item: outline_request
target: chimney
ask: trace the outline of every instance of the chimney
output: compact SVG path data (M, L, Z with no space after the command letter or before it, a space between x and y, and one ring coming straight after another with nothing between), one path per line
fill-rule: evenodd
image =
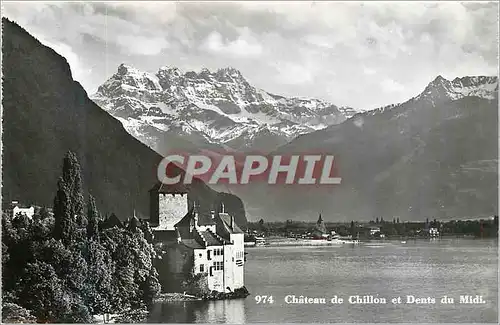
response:
M196 209L193 213L193 219L195 227L198 226L199 226L198 221L198 213Z
M230 219L231 221L230 226L232 230L234 228L233 224L234 226L234 218L231 214Z
M182 239L180 233L178 229L176 229L177 237L177 243L180 243Z
M224 204L225 203L221 202L221 213L225 213L225 209Z

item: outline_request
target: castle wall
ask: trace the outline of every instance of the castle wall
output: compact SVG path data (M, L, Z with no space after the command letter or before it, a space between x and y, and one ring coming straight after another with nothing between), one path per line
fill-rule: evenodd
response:
M210 290L214 290L220 292L224 292L225 283L224 280L224 270L222 269L217 270L216 263L224 263L224 255L214 255L214 249L220 249L224 250L223 246L211 246L206 250L210 252L210 258L207 262L209 269L208 285ZM209 272L211 268L211 273Z
M193 266L193 250L181 245L173 245L166 248L166 253L162 254L161 258L156 260L155 263L159 276L159 280L162 288L162 292L182 292L183 290L182 283L187 277Z
M231 266L228 270L231 278L228 282L233 284L230 286L233 291L244 286L244 234L231 234L230 237L233 243L232 247Z

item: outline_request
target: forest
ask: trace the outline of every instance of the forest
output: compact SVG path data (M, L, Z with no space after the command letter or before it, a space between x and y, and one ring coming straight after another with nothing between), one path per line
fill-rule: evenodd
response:
M160 290L157 272L153 265L155 254L152 243L152 233L147 222L139 222L134 215L124 227L111 221L118 219L113 215L105 219L99 212L93 196L89 193L86 200L82 188L82 172L75 154L69 151L63 159L62 174L58 181L52 208L39 208L31 219L23 215L13 216L5 210L2 214L2 321L8 323L86 323L93 322L93 315L115 314L133 310L147 310Z

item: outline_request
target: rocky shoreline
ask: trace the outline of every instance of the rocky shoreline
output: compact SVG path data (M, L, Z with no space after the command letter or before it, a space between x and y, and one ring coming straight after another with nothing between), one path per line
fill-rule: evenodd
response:
M203 300L223 300L234 299L245 298L250 294L246 288L247 287L244 287L237 289L233 292L228 293L224 293L213 291L209 294L201 296L202 301Z
M213 291L209 293L196 296L197 295L192 295L180 293L163 293L154 299L154 302L173 302L196 301L223 300L244 298L250 295L245 286L241 288L237 289L234 292L224 293Z

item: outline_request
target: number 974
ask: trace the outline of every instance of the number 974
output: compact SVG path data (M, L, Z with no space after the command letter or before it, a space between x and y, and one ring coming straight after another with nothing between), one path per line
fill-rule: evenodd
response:
M254 297L257 304L270 304L274 303L274 301L273 296L262 295L258 295Z

